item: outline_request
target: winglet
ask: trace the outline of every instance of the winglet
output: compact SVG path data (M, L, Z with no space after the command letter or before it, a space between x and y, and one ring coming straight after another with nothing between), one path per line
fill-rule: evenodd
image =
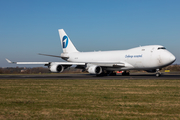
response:
M16 63L14 62L13 62L6 58L6 61L9 63Z

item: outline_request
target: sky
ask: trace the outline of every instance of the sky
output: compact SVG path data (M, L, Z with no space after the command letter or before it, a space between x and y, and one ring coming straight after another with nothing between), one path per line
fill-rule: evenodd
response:
M180 21L180 0L0 0L0 67L16 67L17 65L8 64L5 58L7 58L13 61L45 62L56 62L63 61L59 58L57 58L37 55L40 53L56 55L60 55L62 53L62 49L59 38L58 29L64 29L71 40L78 50L84 52L88 51L119 50L129 49L135 47L147 45L163 45L168 50L176 56L176 60L175 64L180 64ZM26 65L18 65L19 67L28 66Z

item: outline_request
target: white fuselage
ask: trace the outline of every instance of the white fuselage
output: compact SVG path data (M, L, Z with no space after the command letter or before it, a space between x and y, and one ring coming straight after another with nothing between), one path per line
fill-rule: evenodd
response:
M110 51L89 52L80 52L70 53L66 55L70 58L66 60L70 62L80 62L91 63L95 62L108 63L121 63L121 62L125 63L125 67L113 68L109 68L109 70L132 70L134 69L139 70L144 69L142 70L147 70L161 68L167 66L171 64L175 61L175 56L167 50L162 46L158 45L153 45L149 46L144 46L130 49L126 50Z

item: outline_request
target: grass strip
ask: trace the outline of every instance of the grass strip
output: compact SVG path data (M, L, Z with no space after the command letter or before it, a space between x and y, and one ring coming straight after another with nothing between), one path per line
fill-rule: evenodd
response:
M77 80L43 79L26 79L14 80L0 79L0 119L118 119L116 120L123 119L180 119L180 80Z

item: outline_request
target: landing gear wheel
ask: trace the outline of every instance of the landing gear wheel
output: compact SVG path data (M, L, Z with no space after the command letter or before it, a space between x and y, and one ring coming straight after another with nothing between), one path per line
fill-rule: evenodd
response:
M116 76L116 73L112 73L108 76Z
M100 77L107 76L107 74L103 72L100 74L96 74L96 77Z
M128 70L128 72L126 71L125 70L122 74L122 76L129 76L130 74Z
M160 77L161 75L161 73L159 69L156 69L156 77Z
M108 71L106 72L107 76L116 76L116 73L113 71Z
M156 73L156 77L160 77L162 75L160 73Z

